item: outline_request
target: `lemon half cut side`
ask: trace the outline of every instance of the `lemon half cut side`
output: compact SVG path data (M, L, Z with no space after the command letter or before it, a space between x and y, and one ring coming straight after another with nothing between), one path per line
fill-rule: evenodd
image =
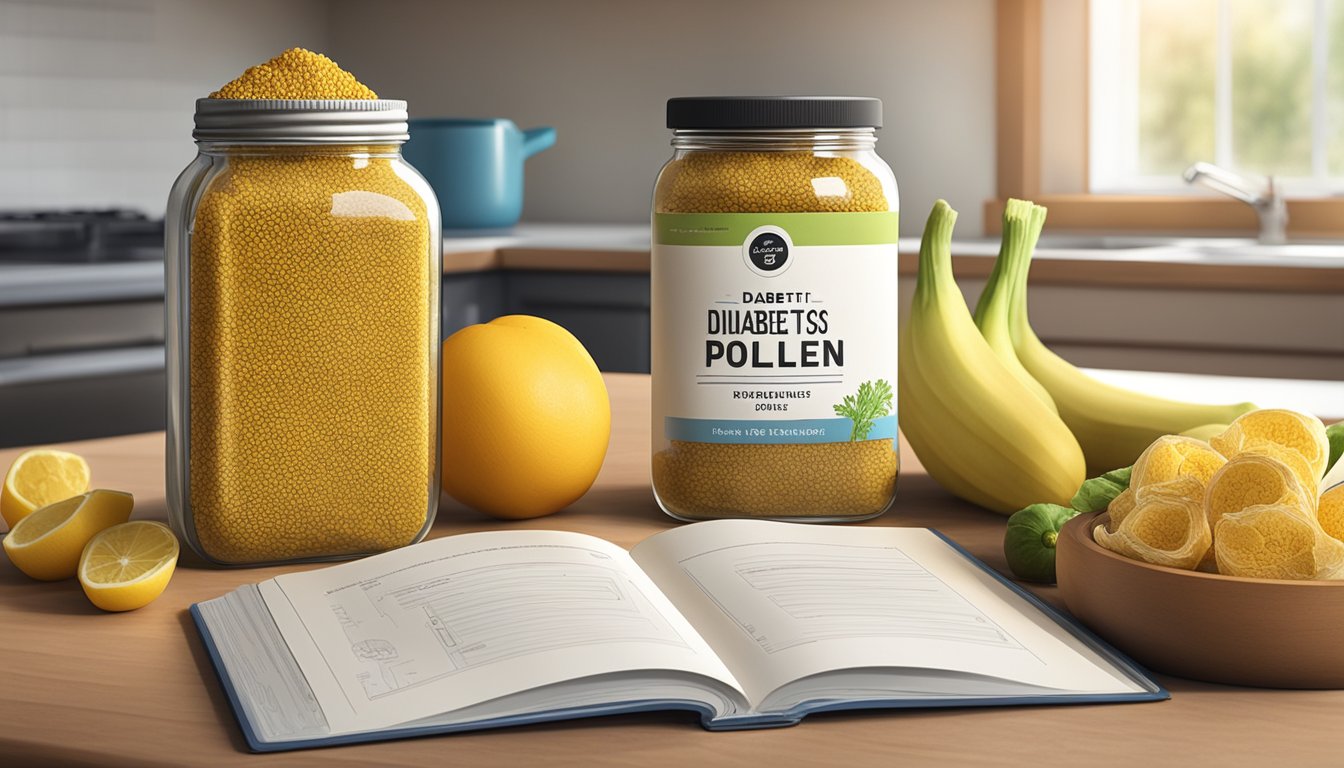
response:
M133 506L132 494L111 490L97 489L43 507L19 520L4 540L3 548L15 566L32 578L47 581L66 579L75 576L85 545L100 531L129 520Z
M78 577L87 597L95 606L108 611L126 611L140 608L156 599L165 589L174 571L179 555L178 539L167 526L157 521L138 520L111 527L101 532L88 542L79 564Z

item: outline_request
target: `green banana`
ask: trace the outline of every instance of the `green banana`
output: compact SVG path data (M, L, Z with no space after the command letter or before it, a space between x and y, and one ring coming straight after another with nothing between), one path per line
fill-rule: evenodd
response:
M1004 251L1013 250L1019 252L1032 247L1032 218L1034 205L1026 201L1011 199L1006 204L1003 216L1003 231L1000 251L974 312L975 322L983 336L1004 366L1025 386L1029 389L1054 413L1059 411L1047 390L1027 371L1018 358L1013 342L1010 321L1010 313L1015 284L1020 276L1005 267L1011 261Z
M1006 515L1038 501L1066 504L1085 478L1083 452L1065 424L1026 386L1005 367L981 335L952 276L950 240L957 213L940 199L930 215L921 244L917 287L899 347L898 410L902 431L931 476L949 491L973 503Z
M1049 393L1057 407L1058 413L1082 446L1089 476L1132 464L1152 442L1163 435L1178 434L1203 425L1231 423L1237 416L1256 409L1255 404L1207 405L1182 402L1139 393L1099 381L1087 375L1049 350L1034 333L1029 322L1026 291L1032 253L1044 223L1045 208L1034 206L1040 212L1033 217L1029 247L1018 253L1011 253L1007 268L1018 276L1011 282L1010 325L1015 350L1023 366Z

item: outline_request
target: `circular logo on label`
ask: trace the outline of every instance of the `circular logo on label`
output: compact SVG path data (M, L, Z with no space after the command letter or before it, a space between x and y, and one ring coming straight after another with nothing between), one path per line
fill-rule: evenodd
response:
M790 255L792 244L785 231L772 227L761 227L749 234L744 245L744 256L749 268L761 276L772 277L784 272L791 263Z

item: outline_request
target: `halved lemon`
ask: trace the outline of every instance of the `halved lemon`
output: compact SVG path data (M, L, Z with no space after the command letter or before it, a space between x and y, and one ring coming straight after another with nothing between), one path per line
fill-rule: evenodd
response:
M132 494L116 491L98 489L45 506L19 520L4 540L3 547L14 565L30 577L41 580L59 580L75 576L86 544L100 531L129 520L133 505Z
M165 589L174 571L179 555L178 539L167 526L159 522L141 520L116 525L100 532L88 543L79 562L78 577L87 597L95 606L108 611L126 611L140 608L156 599Z
M83 493L88 490L90 479L89 467L83 458L73 453L51 449L33 449L21 453L11 465L0 490L0 514L12 530L21 519L40 508Z

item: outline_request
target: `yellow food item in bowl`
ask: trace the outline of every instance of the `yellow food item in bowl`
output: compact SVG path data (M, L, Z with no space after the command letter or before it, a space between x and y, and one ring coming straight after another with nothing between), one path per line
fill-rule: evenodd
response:
M1204 500L1204 507L1210 526L1216 529L1223 516L1260 505L1281 505L1305 518L1314 518L1312 503L1315 499L1305 490L1290 467L1278 459L1270 456L1247 452L1229 461L1210 481Z
M1319 480L1329 456L1323 426L1315 417L1283 410L1256 411L1239 418L1205 444L1187 436L1164 436L1148 447L1132 467L1130 486L1108 505L1109 519L1092 533L1097 544L1130 558L1168 567L1189 568L1226 575L1270 579L1344 579L1344 484L1321 493ZM1192 517L1194 508L1200 510L1198 522Z
M1189 570L1197 567L1205 557L1212 542L1207 520L1199 503L1178 493L1158 493L1138 502L1131 512L1125 514L1114 533L1102 528L1095 529L1095 539L1101 546L1131 558L1158 565Z
M1211 535L1202 511L1206 483L1227 460L1201 440L1170 434L1155 441L1137 459L1132 469L1129 487L1114 498L1108 506L1109 521L1105 527L1096 531L1095 540L1103 547L1137 560L1182 569L1194 569L1207 560L1211 544Z
M1251 455L1263 456L1278 461L1289 469L1298 481L1303 494L1303 500L1309 507L1317 502L1319 476L1314 474L1314 469L1304 456L1296 450L1276 443L1262 441L1253 443L1243 448L1234 458Z
M1328 489L1320 495L1317 513L1318 520L1323 529L1327 534L1336 539L1344 540L1344 482Z
M1118 528L1123 519L1135 508L1136 502L1134 488L1131 486L1120 493L1111 501L1107 508L1108 520L1105 528L1113 534Z
M1135 461L1131 476L1131 486L1136 487L1141 491L1144 487L1185 477L1192 477L1204 485L1228 460L1204 441L1179 435L1167 435L1157 439Z
M1257 504L1222 516L1215 529L1214 545L1219 574L1259 578L1298 580L1336 577L1344 566L1344 542L1325 536L1314 520L1302 516L1300 510L1292 504Z
M1310 469L1310 476L1318 480L1324 474L1329 455L1329 444L1323 423L1315 417L1289 410L1279 409L1262 409L1247 413L1235 419L1223 433L1210 439L1210 445L1225 456L1232 458L1260 443L1271 443L1297 451L1306 461Z
M1173 478L1169 480L1143 485L1135 489L1136 503L1142 503L1151 499L1183 499L1202 505L1206 489L1205 483L1197 477L1187 475Z

